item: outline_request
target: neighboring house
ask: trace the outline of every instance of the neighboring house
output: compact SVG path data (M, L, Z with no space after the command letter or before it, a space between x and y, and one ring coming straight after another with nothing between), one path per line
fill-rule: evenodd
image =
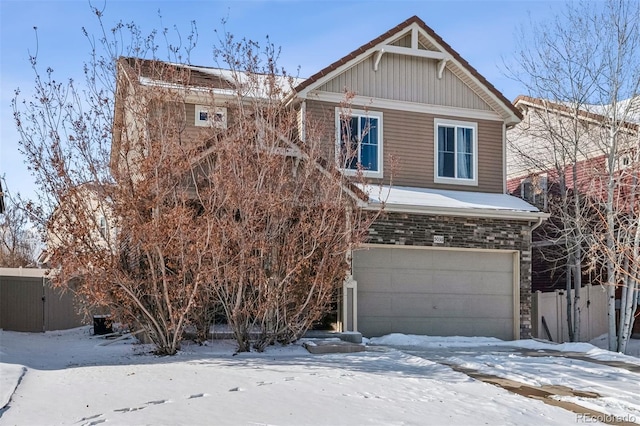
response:
M64 197L60 200L60 204L53 213L47 225L46 236L46 249L40 254L38 261L45 266L56 267L49 264L51 254L63 241L72 242L77 236L72 230L80 223L90 228L91 239L86 240L91 242L91 247L85 243L78 245L84 249L98 252L102 250L114 250L113 245L116 241L117 232L116 225L116 219L112 210L108 195L104 193L104 187L91 183L86 183L68 191Z
M109 199L109 195L104 193L104 189L108 186L95 185L91 183L86 183L72 190L61 200L61 204L67 203L71 208L67 206L63 209L59 209L55 211L48 226L48 241L55 245L57 238L63 238L69 234L64 230L69 224L79 220L74 215L82 215L82 222L87 223L91 230L92 240L96 245L98 249L110 249L116 240L116 220ZM63 217L69 213L71 213L73 217Z
M608 134L606 105L586 105L577 109L569 105L526 96L518 96L513 105L523 113L523 121L508 130L507 171L507 191L547 211L553 208L550 203L558 199L563 188L569 196L576 191L586 203L581 208L583 216L598 215L597 206L606 202L606 183L597 176L606 176L608 169L605 141ZM561 220L556 214L533 235L532 266L532 291L549 292L557 291L564 292L567 286L567 252L565 235L557 229L562 227ZM633 180L632 166L637 153L640 116L640 108L633 108L634 104L640 107L640 98L620 102L620 107L625 107L629 101L632 107L622 128L629 138L621 137L613 168L616 178L624 182ZM582 262L582 285L596 285L606 281L606 273L602 264L593 265ZM632 197L626 185L619 185L616 195L618 208L624 211ZM636 320L635 331L640 333L640 322ZM590 307L587 299L584 308ZM587 233L586 226L581 232Z
M508 130L507 169L507 193L521 198L547 211L550 198L559 196L562 187L570 194L575 191L597 204L606 200L605 184L593 176L605 175L608 167L602 142L608 131L605 125L606 117L600 113L605 107L594 105L586 105L576 111L566 105L528 96L518 96L513 105L523 113L523 121ZM534 236L532 291L552 291L565 288L564 239L548 229L558 225L559 218L552 218ZM632 137L628 146L620 139L620 155L616 156L615 167L618 173L625 173L625 169L633 163L633 148L637 149L637 139ZM591 271L583 274L583 284L598 280L600 271ZM632 134L638 135L638 125L634 122L627 122L624 127ZM578 140L578 150L573 151L574 140ZM621 199L629 198L620 191ZM573 120L576 113L579 120Z
M362 208L376 211L384 205L384 212L370 228L368 242L352 256L352 276L345 281L341 318L342 331L358 330L367 337L396 332L433 335L493 336L507 340L531 336L531 233L547 216L535 207L506 193L506 129L520 122L522 113L418 17L412 17L298 84L284 102L299 112L301 118L323 123L327 157L346 175L356 175L359 168L370 183L361 188L370 196ZM227 71L213 68L171 65L176 71L189 70L184 137L197 132L200 125L234 126L233 112L225 107L225 92L230 90ZM128 129L128 137L144 131L143 126L130 120L117 104L111 166L117 168L124 158L122 128ZM150 68L137 82L119 82L121 90L128 85L168 87L176 82L165 81ZM196 88L201 87L216 92L216 105L209 105ZM133 91L120 91L119 102L134 101ZM349 92L350 104L348 111L344 109L345 92ZM300 124L299 135L304 141L305 129Z

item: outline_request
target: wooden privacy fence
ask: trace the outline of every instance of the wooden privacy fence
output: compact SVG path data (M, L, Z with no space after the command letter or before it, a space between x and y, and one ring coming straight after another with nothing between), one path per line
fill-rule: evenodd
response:
M567 309L566 290L557 290L553 292L543 293L539 291L532 295L532 331L533 337L550 340L557 342L569 342L567 319ZM581 309L580 322L580 341L585 342L608 332L607 298L605 289L598 285L587 285L581 289L581 296L580 305ZM571 295L573 303L574 290L571 290Z
M44 276L45 270L41 269L5 268L0 268L0 329L27 332L40 332L73 328L83 325L82 317L78 314L74 302L74 295L70 292L63 293L58 289L54 289L50 284L49 280Z

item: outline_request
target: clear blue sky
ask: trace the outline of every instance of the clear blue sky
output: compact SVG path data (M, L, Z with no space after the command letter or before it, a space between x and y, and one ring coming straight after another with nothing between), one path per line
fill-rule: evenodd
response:
M213 29L221 29L220 19L228 18L226 29L237 36L262 41L267 34L282 50L280 65L291 72L300 67L300 77L307 77L413 15L417 15L457 51L508 98L512 100L525 89L503 75L502 68L503 58L509 62L514 56L514 37L517 27L528 22L529 14L534 21L551 19L564 3L558 1L428 1L333 1L271 1L267 0L231 1L93 0L92 5L105 8L104 21L108 27L119 21L135 22L146 30L177 26L182 34L188 33L192 19L197 22L199 33L198 47L190 62L211 67L211 51L215 38ZM16 88L20 88L24 98L30 96L34 76L28 61L29 52L35 53L36 41L33 26L38 28L38 55L40 68L52 67L57 81L81 76L83 62L87 60L90 47L81 30L84 25L90 33L97 33L97 21L91 12L88 1L74 0L60 1L0 0L0 176L4 175L10 191L32 197L35 186L18 149L18 137L13 121L10 103ZM163 20L158 17L159 9Z

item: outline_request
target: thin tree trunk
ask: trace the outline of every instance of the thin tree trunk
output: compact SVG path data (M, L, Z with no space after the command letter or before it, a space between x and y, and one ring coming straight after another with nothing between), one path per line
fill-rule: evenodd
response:
M608 347L610 351L617 351L616 316L615 301L616 279L616 272L615 255L616 251L615 234L615 214L613 206L614 200L615 180L612 172L614 169L614 154L616 150L615 138L615 129L609 128L609 145L610 149L608 161L608 166L607 199L605 207L606 215L606 250L605 261L607 273L607 280L608 316Z
M620 335L618 341L619 351L624 353L631 335L635 318L634 317L638 301L638 285L637 281L638 275L638 265L637 261L640 253L640 218L636 225L636 230L633 243L633 248L630 254L635 262L631 263L628 258L625 261L625 266L627 271L626 284L623 292L620 309Z
M574 338L572 300L572 294L571 290L572 284L572 271L573 265L572 258L572 254L569 254L567 259L566 266L566 291L567 313L567 322L569 338L569 342L575 342Z
M580 341L581 313L581 307L580 303L581 295L581 262L580 260L582 255L580 246L578 243L575 248L573 277L574 287L574 341Z

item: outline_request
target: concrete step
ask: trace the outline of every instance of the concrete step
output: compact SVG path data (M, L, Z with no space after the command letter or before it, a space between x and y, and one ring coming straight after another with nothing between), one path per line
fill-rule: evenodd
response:
M329 339L311 339L303 343L303 345L310 353L315 354L344 353L352 353L365 351L365 345L361 343L359 344L345 341L333 338Z
M343 341L357 344L362 343L362 334L358 332L341 332L321 330L309 330L304 334L303 338L322 339L328 339L337 338Z

